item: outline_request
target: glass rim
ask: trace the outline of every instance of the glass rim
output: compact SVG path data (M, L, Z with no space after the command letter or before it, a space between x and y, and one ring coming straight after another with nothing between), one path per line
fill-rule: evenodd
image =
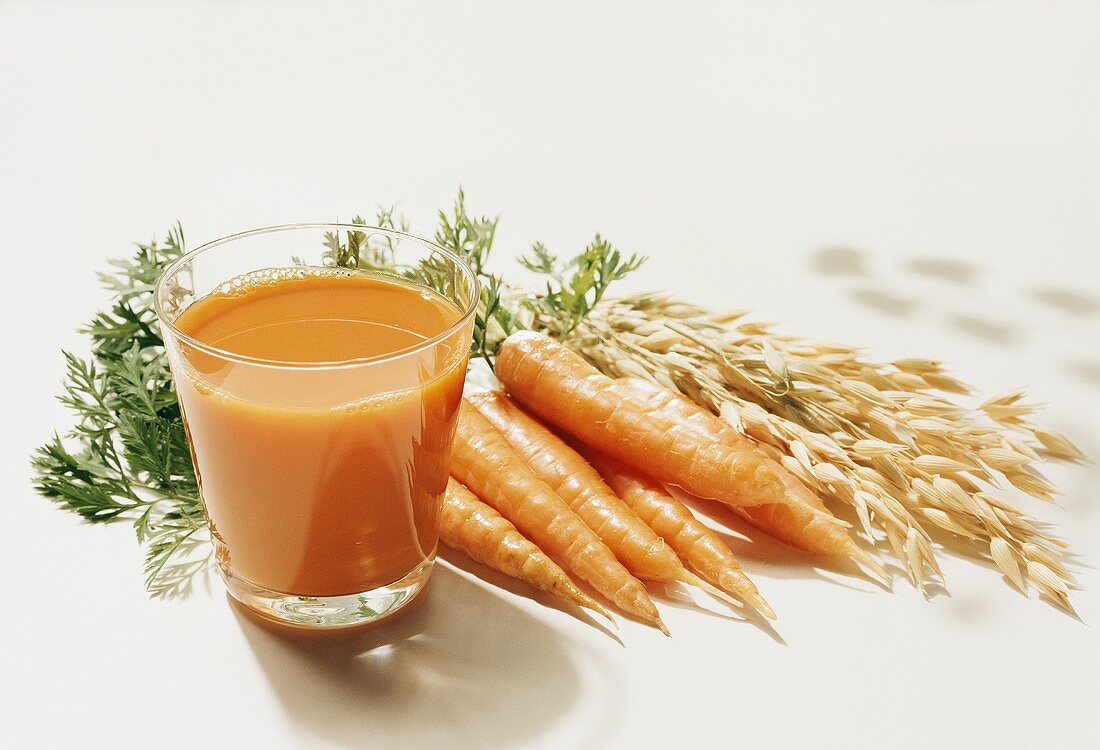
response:
M246 230L212 240L186 253L171 263L156 280L153 289L153 308L160 324L167 327L175 337L198 350L215 357L256 366L293 370L319 370L352 368L377 364L400 359L424 351L452 335L466 324L475 313L480 300L480 282L475 271L467 261L455 253L426 238L398 230L362 224L334 222L305 222L267 226ZM259 235L300 229L318 229L341 230L383 234L396 239L409 240L449 259L456 265L471 284L471 299L456 321L443 331L412 346L386 354L342 360L320 361L279 360L259 358L232 352L202 341L181 330L166 314L161 303L161 294L167 279L171 278L182 266L209 251L237 240Z

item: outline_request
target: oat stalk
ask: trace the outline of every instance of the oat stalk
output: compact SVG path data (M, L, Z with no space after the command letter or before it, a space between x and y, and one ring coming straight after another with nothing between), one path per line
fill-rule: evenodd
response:
M1068 592L1077 585L1064 560L1066 544L1003 495L1009 485L1040 501L1053 502L1057 490L1036 468L1040 460L1079 461L1084 456L1067 437L1035 427L1030 418L1036 410L1019 390L969 406L963 399L974 394L973 388L947 374L940 362L918 358L876 363L851 346L813 342L778 333L769 325L745 320L744 312L717 315L657 293L608 301L594 309L565 341L609 376L639 376L680 391L719 415L762 445L838 510L847 509L857 520L858 535L871 547L889 547L915 587L944 582L936 556L937 545L978 554L995 564L1012 584L1026 591L1029 585L1069 610ZM534 325L554 333L555 320L535 320Z

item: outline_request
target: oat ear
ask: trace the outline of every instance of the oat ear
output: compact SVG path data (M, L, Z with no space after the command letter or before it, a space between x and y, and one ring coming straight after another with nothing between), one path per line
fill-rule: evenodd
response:
M1039 500L1052 501L1058 490L1035 469L1039 460L1083 461L1082 451L1063 435L1036 427L1031 420L1037 409L1020 389L984 400L976 408L960 400L975 390L945 371L942 362L922 357L875 362L854 346L806 340L776 333L770 324L746 320L744 310L721 316L657 293L606 301L597 307L566 342L607 375L638 374L679 391L720 415L741 432L778 453L781 463L836 508L851 508L859 522L859 533L867 544L892 547L911 581L919 587L940 576L930 531L947 546L980 541L1009 582L1025 591L1031 584L1057 604L1069 608L1068 592L1076 583L1062 561L1066 544L1014 503L996 493L1005 484Z

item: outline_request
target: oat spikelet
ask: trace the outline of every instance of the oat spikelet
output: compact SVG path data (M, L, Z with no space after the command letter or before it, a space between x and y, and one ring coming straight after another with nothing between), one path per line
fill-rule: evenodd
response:
M1019 590L1026 591L1026 585L1021 574L1019 564L1008 543L1003 538L995 537L990 541L990 550L993 561L997 566Z

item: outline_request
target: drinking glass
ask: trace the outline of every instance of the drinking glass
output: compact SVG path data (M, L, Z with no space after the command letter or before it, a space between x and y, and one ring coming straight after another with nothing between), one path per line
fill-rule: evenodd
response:
M434 564L442 499L447 483L451 446L465 376L479 287L475 273L461 258L427 240L390 229L347 224L297 224L256 229L216 240L184 255L165 270L153 294L220 573L232 597L267 617L307 628L342 627L377 620L398 611L424 587ZM457 320L443 331L399 352L331 362L275 361L244 356L193 337L176 325L181 314L204 297L310 275L368 274L423 288L453 305Z

